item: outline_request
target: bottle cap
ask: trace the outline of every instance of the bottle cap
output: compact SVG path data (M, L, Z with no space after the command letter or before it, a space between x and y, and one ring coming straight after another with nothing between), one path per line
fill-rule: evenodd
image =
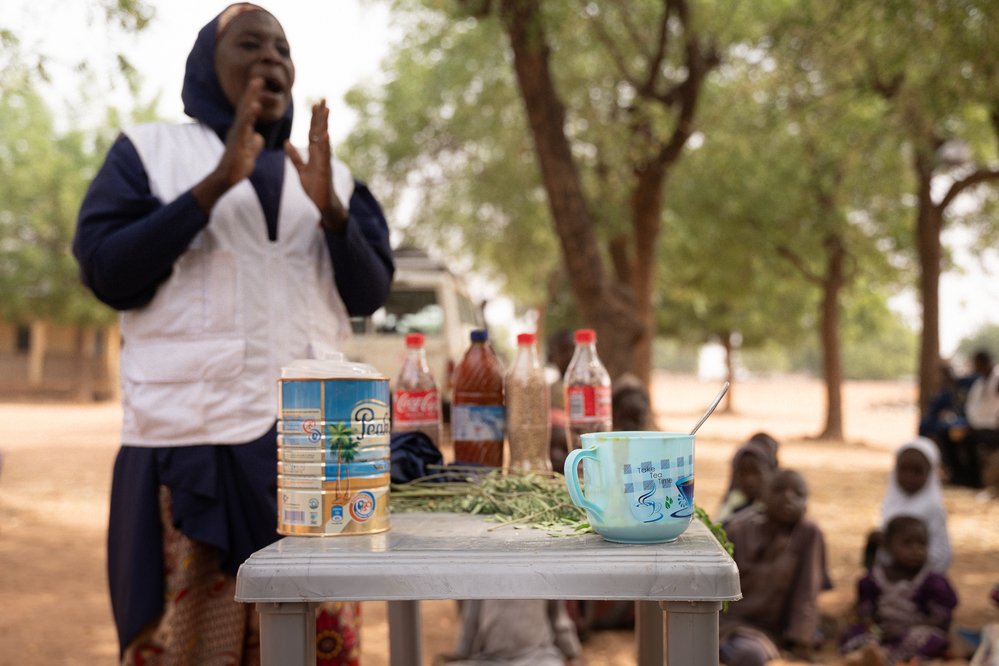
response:
M592 329L579 329L575 331L574 340L576 344L588 344L596 342L596 332Z
M488 339L488 331L484 329L476 329L471 331L470 338L472 342L486 342Z
M517 342L519 346L527 345L531 345L535 343L536 339L535 334L531 333L522 333L517 335Z
M424 346L425 342L425 337L423 333L417 333L408 333L405 337L405 343L407 348L419 348Z

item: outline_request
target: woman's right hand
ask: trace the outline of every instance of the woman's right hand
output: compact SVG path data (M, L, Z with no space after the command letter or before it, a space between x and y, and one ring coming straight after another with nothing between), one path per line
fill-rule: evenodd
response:
M234 121L227 134L224 152L215 170L204 179L192 188L192 193L202 211L208 214L218 200L234 185L252 173L257 157L263 148L264 138L253 129L262 108L258 99L264 84L263 78L255 77L250 80L238 104Z

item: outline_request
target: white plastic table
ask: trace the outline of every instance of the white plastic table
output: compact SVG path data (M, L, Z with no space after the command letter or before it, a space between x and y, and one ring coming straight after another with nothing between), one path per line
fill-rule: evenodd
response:
M636 627L639 666L670 664L677 666L718 665L718 615L722 602L742 598L736 565L701 522L696 519L674 544L632 545L610 543L593 534L555 538L540 530L501 526L474 515L442 513L393 513L390 530L379 534L337 537L287 537L253 554L238 570L235 600L255 604L260 612L262 666L315 665L315 604L324 601L388 601L391 666L420 665L419 599L619 599L639 601Z

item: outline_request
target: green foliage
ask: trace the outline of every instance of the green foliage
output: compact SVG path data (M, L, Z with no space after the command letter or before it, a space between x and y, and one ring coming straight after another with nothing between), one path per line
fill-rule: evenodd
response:
M77 264L70 251L81 201L119 124L117 112L108 111L109 124L95 132L72 126L61 133L56 131L53 114L38 91L40 84L28 65L13 56L0 76L0 200L0 290L5 296L0 302L0 318L10 322L21 323L43 318L66 324L101 325L114 319L113 311L99 303L80 283ZM156 116L154 101L147 105L137 105L133 118Z
M779 344L785 347L801 346L804 334L818 329L822 283L836 277L828 272L830 240L843 246L847 254L843 285L893 285L905 263L907 209L899 186L906 174L898 152L882 141L882 110L876 102L858 95L824 95L816 77L793 49L764 44L731 49L725 66L706 91L701 139L677 168L667 202L670 233L664 235L660 276L659 331L694 342L739 334L742 353Z
M0 290L6 295L0 303L0 316L8 321L25 322L37 317L50 318L57 321L90 324L106 321L111 315L105 308L94 306L92 299L79 283L77 266L69 251L80 201L94 172L95 160L82 133L74 130L58 137L54 129L52 115L26 75L19 76L7 71L0 94L0 116L5 120L0 126L0 239Z
M368 174L389 208L396 208L405 197L417 196L414 217L402 230L406 241L441 251L444 255L473 261L479 272L505 279L508 294L526 303L541 303L551 274L558 268L559 256L521 104L510 67L503 53L503 35L497 21L459 18L421 8L417 3L399 3L404 19L412 23L407 36L386 65L394 76L383 89L359 88L350 92L346 101L359 112L360 120L345 149L358 174Z

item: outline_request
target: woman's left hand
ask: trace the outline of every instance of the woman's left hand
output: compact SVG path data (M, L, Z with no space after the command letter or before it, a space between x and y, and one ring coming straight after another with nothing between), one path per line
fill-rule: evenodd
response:
M326 230L342 233L349 214L333 189L331 151L328 130L329 109L324 99L312 106L312 117L309 134L308 161L304 161L299 153L289 141L285 141L285 151L297 170L304 190L322 214L321 225Z

